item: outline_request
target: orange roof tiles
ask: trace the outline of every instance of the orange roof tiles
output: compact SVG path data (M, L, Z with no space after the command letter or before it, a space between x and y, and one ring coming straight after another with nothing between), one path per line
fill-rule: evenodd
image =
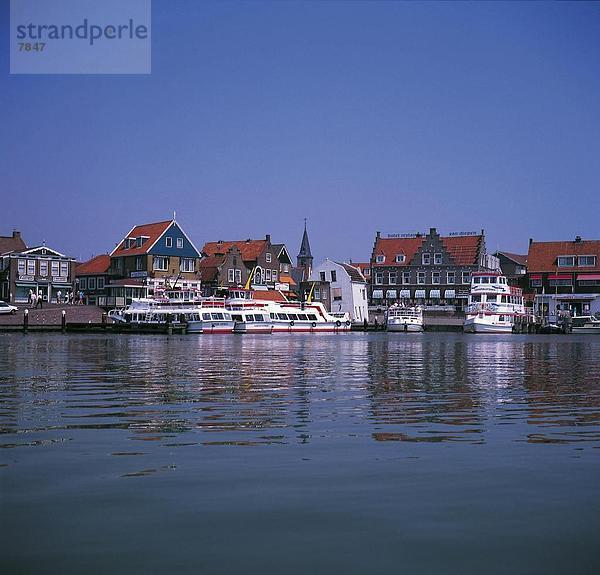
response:
M127 234L111 254L114 257L122 256L141 255L147 253L152 246L169 227L172 223L172 220L164 221L136 226ZM141 247L135 245L129 248L125 247L127 238L135 238L142 236L148 238Z
M477 265L479 252L480 243L482 239L482 235L474 235L470 236L461 236L443 237L441 238L446 249L454 261L455 265Z
M75 275L82 275L105 274L107 273L110 266L110 256L106 254L101 254L79 265L75 269Z
M252 240L230 241L208 242L206 243L201 251L207 255L224 254L232 247L236 247L240 250L243 261L252 261L257 259L266 247L266 240L262 240Z
M385 265L391 265L404 266L409 265L414 256L424 241L424 237L416 238L377 238L374 250L374 256L385 255ZM404 262L400 263L396 262L396 256L402 254L405 256Z
M284 302L288 301L281 291L275 290L253 290L253 299L256 300Z
M527 259L529 272L548 272L557 270L557 258L560 256L571 256L592 255L596 255L595 266L587 266L583 267L577 266L573 268L560 268L566 271L600 271L600 240L583 240L579 241L532 242L529 247L529 251Z

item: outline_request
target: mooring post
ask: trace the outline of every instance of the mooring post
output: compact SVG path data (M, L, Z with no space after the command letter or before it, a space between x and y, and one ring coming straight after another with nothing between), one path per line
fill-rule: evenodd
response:
M66 329L66 311L64 310L62 310L61 315L61 329L62 333L65 333Z
M102 315L101 319L102 327L103 330L106 330L107 320L107 316L106 312L103 312Z
M23 329L24 333L27 333L28 329L29 317L28 318L29 314L28 308L24 310L23 325Z

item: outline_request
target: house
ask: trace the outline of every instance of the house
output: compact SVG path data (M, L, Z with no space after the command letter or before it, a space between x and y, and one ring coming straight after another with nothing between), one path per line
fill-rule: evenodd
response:
M368 296L367 292L368 284L359 269L347 263L340 263L328 259L312 270L309 280L324 283L329 281L330 299L330 312L348 312L353 322L361 323L368 318Z
M507 278L509 285L512 285L523 288L527 286L523 285L527 270L527 255L514 254L509 252L497 251L493 255L498 258L502 272Z
M600 240L585 240L578 236L572 241L537 242L530 239L527 260L527 279L529 287L536 295L535 299L537 312L552 317L558 309L570 311L574 315L588 315L592 313L600 312Z
M63 297L73 289L75 259L59 252L45 245L30 248L26 248L18 232L13 232L13 238L2 238L0 245L2 249L12 246L16 248L1 254L0 290L2 299L16 303L28 303L30 292L41 293L45 302L56 302L59 290Z
M351 259L350 264L359 269L362 274L369 285L371 284L371 267L369 262L365 262L355 263Z
M107 287L110 282L109 270L110 266L110 256L107 254L102 254L92 258L89 260L76 266L75 271L75 290L83 292L85 304L106 306Z
M486 254L484 230L479 233L459 233L442 237L435 228L431 228L429 233L388 237L384 238L377 232L370 261L371 281L371 305L382 307L400 301L412 304L429 305L449 305L461 307L467 303L472 272L499 268L498 259Z
M23 240L19 231L13 229L12 236L0 236L0 299L6 301L15 301L11 296L11 283L9 278L10 272L8 268L10 261L8 257L4 258L3 256L13 252L18 252L26 250L27 246Z
M147 286L149 295L153 295L154 289L175 286L200 290L200 277L198 271L198 264L200 260L200 253L178 223L174 219L164 221L134 226L123 238L110 254L110 265L108 273L111 279L111 285L117 285L114 281L120 280L137 280L129 283ZM109 284L108 291L112 289Z
M243 287L247 285L253 289L263 290L272 289L286 292L290 290L295 284L290 274L291 266L291 260L284 244L273 244L268 233L263 240L256 240L248 239L244 240L207 242L202 249L202 257L198 266L200 277L203 283L205 295L211 295L217 288L230 287Z

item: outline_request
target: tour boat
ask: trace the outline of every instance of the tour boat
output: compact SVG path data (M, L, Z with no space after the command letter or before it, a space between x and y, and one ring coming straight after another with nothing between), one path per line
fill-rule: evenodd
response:
M386 322L388 331L395 332L421 332L424 330L423 317L423 309L419 306L413 306L415 307L394 304L388 309Z
M572 318L571 331L576 334L600 334L600 317L596 316L576 316Z
M463 326L464 332L479 333L511 333L516 321L527 321L530 317L525 308L522 289L508 285L506 277L497 272L480 272L472 274L471 288L467 307L465 308L466 318Z

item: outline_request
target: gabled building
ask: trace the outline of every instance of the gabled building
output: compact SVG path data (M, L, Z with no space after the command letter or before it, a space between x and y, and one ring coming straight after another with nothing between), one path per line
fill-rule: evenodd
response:
M150 296L156 288L177 286L195 289L200 289L200 278L198 272L198 264L200 260L200 253L178 223L175 219L166 221L134 226L117 245L110 255L109 273L111 281L128 279L141 280L148 288Z
M63 299L73 288L75 259L59 252L45 245L28 248L21 248L6 252L1 255L0 290L0 297L5 300L16 303L28 303L30 292L40 294L45 302L55 302L59 291ZM19 245L23 242L18 236L15 243Z
M308 282L319 282L315 289L323 290L324 285L329 284L330 306L328 310L334 312L348 312L353 322L363 323L368 317L368 284L359 269L350 264L337 262L327 259L313 270ZM321 300L316 297L313 290L313 299Z
M107 287L110 281L109 271L110 265L110 256L107 254L102 254L92 258L85 262L76 266L75 271L75 290L78 292L83 292L85 303L95 305L106 306Z
M289 291L294 283L290 275L291 263L290 257L284 244L273 244L268 233L263 240L248 240L207 242L202 249L202 258L199 264L199 271L207 296L218 288L231 287L243 287L247 285L253 289Z
M523 255L501 251L497 251L493 255L498 258L501 270L506 277L509 285L519 287L524 290L527 290L527 283L526 279L527 267L527 255Z
M527 279L530 290L536 293L537 310L544 315L554 315L557 309L570 311L574 315L586 315L600 311L600 240L585 240L578 236L572 241L562 241L540 242L530 240L527 261L528 268Z
M470 288L471 274L476 271L483 271L500 267L497 258L486 255L484 232L441 236L434 227L426 234L418 234L408 237L392 237L384 238L377 232L370 263L371 279L371 304L378 306L391 305L400 301L411 304L430 305L450 305L461 307L466 304Z

